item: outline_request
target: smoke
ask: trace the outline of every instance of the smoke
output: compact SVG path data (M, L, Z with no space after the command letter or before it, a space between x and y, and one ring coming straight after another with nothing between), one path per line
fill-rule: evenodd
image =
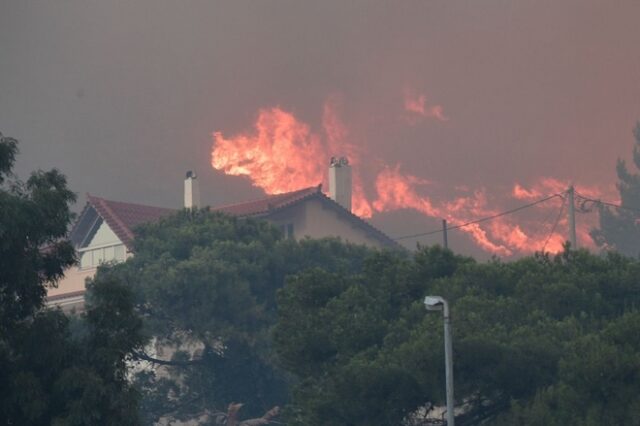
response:
M329 157L346 154L357 172L353 177L355 209L393 237L439 228L441 218L464 220L480 218L471 201L456 211L457 200L485 200L485 212L504 211L566 188L540 186L541 179L551 176L566 186L572 181L583 194L585 184L614 185L616 158L631 160L632 129L640 114L638 75L639 1L621 0L614 5L596 0L521 2L348 2L332 0L317 2L190 2L188 7L177 1L95 2L72 0L61 2L6 2L0 15L0 49L3 53L0 104L3 132L22 140L16 172L25 177L32 169L58 167L67 174L71 188L115 199L170 206L182 204L177 186L185 170L198 169L204 202L217 206L257 197L262 190L283 191L324 181ZM559 198L524 211L449 234L452 248L469 248L486 238L494 252L504 246L515 254L543 247L560 209ZM227 160L214 157L221 172L211 168L211 132L216 130L216 147L231 141L247 153L256 145L272 151L263 159L262 149ZM378 188L392 172L409 180L405 194L379 194ZM279 148L285 140L299 150L308 164L298 164L291 149ZM580 238L588 242L587 213L578 219ZM273 123L287 122L281 131L289 136L276 135ZM554 234L567 235L562 216ZM515 183L532 194L514 195ZM441 239L436 235L418 240L427 244ZM430 183L411 182L411 176ZM229 148L219 154L234 155Z
M515 217L501 215L507 201L532 201L565 191L570 182L544 176L528 188L516 181L506 195L489 193L485 187L452 187L405 172L400 164L388 164L374 152L368 151L349 142L352 134L340 116L344 101L340 95L334 94L328 97L323 106L321 131L314 132L307 123L279 107L259 109L253 129L226 138L221 132L213 132L212 166L228 175L245 177L268 194L275 194L292 191L326 182L326 173L329 157L347 155L353 167L353 213L368 219L376 214L409 209L429 217L446 219L450 226L459 227L480 248L489 253L504 256L529 253L544 249L551 252L561 251L564 238L558 231L552 232L547 224L560 205L552 200L535 205L528 214ZM587 229L594 223L584 223L579 232L581 244L592 245ZM582 191L590 196L602 196L604 189L584 187ZM418 110L426 117L424 96L418 96ZM364 175L374 177L368 186L364 184ZM557 226L566 227L565 218L559 218ZM468 223L494 217L482 223Z

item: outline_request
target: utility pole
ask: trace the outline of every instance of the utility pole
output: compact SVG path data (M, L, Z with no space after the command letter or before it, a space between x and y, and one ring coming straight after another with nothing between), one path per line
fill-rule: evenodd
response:
M443 310L444 326L445 366L446 392L446 408L447 426L454 426L455 420L454 405L455 407L454 396L453 369L452 334L451 329L451 316L449 306L446 300L439 296L427 296L424 300L425 307L429 311Z
M454 426L455 421L454 404L453 364L453 361L451 327L451 318L448 305L445 301L444 306L444 338L445 344L446 394L447 416L447 426Z
M442 220L443 240L443 245L445 249L448 249L448 243L447 224L447 220L445 219Z
M567 190L569 209L568 207L569 221L569 239L571 246L573 250L577 249L576 229L575 216L575 207L574 200L575 190L572 184Z

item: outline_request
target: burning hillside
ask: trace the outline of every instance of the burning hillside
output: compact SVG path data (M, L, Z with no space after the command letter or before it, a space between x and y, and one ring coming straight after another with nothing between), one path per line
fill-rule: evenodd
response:
M510 208L555 194L562 194L571 183L553 178L543 178L528 188L518 183L500 193L488 192L486 188L456 187L451 188L402 171L400 164L386 164L370 152L365 152L350 142L348 127L343 123L338 112L340 104L336 97L330 97L323 107L322 131L314 131L290 112L274 107L259 110L253 129L228 137L217 131L213 135L212 166L228 175L245 176L269 195L291 191L325 182L328 161L332 156L346 155L353 166L353 213L368 218L376 214L403 209L412 209L429 217L446 219L450 226L459 227L484 251L503 256L530 253L541 250L559 252L566 237L566 215L560 211L566 208L565 201L561 195L535 205L527 215L510 216L499 214ZM424 118L447 120L441 106L427 106L426 98L422 95L413 98L405 96L405 112ZM593 218L588 222L583 221L578 230L579 245L594 246L587 232L595 223ZM604 192L597 188L579 188L586 195L598 197ZM467 224L484 218L493 218L483 222Z

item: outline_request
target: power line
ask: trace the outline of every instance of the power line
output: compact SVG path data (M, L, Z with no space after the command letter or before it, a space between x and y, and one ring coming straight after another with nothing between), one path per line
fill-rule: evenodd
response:
M541 250L543 252L554 233L559 223L563 213L566 202L566 198L562 197L563 200L558 214L549 234Z
M581 199L592 202L594 203L625 210L634 211L632 212L640 213L640 209L631 207L624 206L610 202L599 200L593 199L582 195L576 192L576 196Z
M528 204L490 216L471 221L458 225L445 228L447 231L457 229L491 220L526 209L554 198L559 197L565 198L561 193L557 193ZM407 235L394 238L396 241L406 239L414 238L431 235L444 232L444 229L440 229L427 232L410 235Z

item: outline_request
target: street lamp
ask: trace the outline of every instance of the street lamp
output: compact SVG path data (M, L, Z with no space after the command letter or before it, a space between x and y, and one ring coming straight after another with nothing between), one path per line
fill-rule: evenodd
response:
M454 426L454 400L453 377L452 341L451 334L451 320L449 306L446 300L439 296L428 296L424 298L424 303L427 310L432 311L438 311L442 309L444 318L444 335L445 357L446 385L447 424L447 426Z

